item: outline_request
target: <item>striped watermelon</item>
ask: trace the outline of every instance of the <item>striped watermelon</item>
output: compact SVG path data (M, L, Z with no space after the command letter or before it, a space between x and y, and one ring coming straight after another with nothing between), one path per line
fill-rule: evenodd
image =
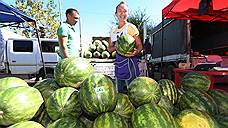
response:
M117 53L118 53L124 56L127 52L129 52L133 51L133 50L135 47L135 40L131 35L127 34L125 35L123 35L118 38L116 45L116 49Z
M79 97L81 104L81 105L83 109L88 115L92 116L96 116L101 113L114 110L117 100L116 96L117 94L115 86L111 79L109 78L105 75L98 73L93 73L83 82L81 88L80 87Z
M117 96L117 102L116 106L114 110L114 112L126 118L131 118L131 116L135 108L134 107L130 101L128 96L126 94L118 93Z
M219 114L218 116L217 114L215 118L219 125L219 128L228 128L228 115L223 115Z
M158 81L159 86L160 84L161 91L163 95L168 97L168 99L173 103L171 104L175 104L177 102L178 98L178 92L176 87L174 83L174 82L168 79L162 79Z
M208 112L209 114L214 115L218 114L218 107L217 105L211 96L206 93L205 91L201 91L194 89L190 89L186 91L182 95L180 99L180 104L179 102L180 107L182 110L187 109L195 109Z
M71 58L66 58L59 61L55 68L54 73L54 77L57 82L60 86L68 86L76 88L79 88L81 83L82 82L94 71L93 67L87 59L78 57L69 57Z
M174 106L168 98L169 97L163 96L160 98L160 102L159 100L158 105L165 108L172 114L174 113Z
M176 118L175 119L179 127L180 128L218 128L218 125L216 121L205 112L194 109L187 109L182 111L176 116Z
M48 99L46 103L46 109L49 116L50 116L52 120L56 120L63 117L70 117L75 118L79 117L82 111L81 110L81 109L78 97L78 90L75 89L71 87L63 87L61 88L56 90Z
M55 80L50 78L48 79L44 79L36 83L33 87L37 88L41 93L45 102L46 102L49 96L52 95L53 92L59 88L60 88L57 84Z
M21 86L29 86L27 83L27 82L20 78L16 77L4 77L6 78L1 78L0 81L0 91L3 91L9 88Z
M136 106L139 106L148 103L153 102L157 103L160 99L161 95L162 95L158 84L154 79L148 77L144 77L140 76L142 77L138 77L131 82L129 86L128 93L129 98L132 103Z
M128 125L126 120L119 115L113 112L105 112L107 113L103 113L98 116L95 120L93 124L92 128L128 128Z
M228 115L228 93L223 90L215 89L213 90L209 90L208 93L215 101L218 106L219 112L219 114L226 115Z
M86 128L85 124L81 122L81 121L76 118L66 117L62 118L61 118L57 120L48 126L48 128Z
M24 121L20 122L10 126L9 128L44 128L42 125L36 122L32 121Z
M154 103L149 103L140 106L133 112L131 120L132 122L133 128L177 128L176 122L175 121L172 115L167 110L162 107L161 107Z
M189 88L191 89L192 88L198 89L199 90L208 91L210 87L211 82L208 76L195 72L190 72L192 73L188 73L186 74L181 82L181 87L185 90Z
M6 90L2 93L0 95L0 125L9 125L17 123L21 121L26 121L31 119L36 113L39 109L42 103L43 103L43 99L41 93L35 88L27 86L20 86L18 87L10 88Z

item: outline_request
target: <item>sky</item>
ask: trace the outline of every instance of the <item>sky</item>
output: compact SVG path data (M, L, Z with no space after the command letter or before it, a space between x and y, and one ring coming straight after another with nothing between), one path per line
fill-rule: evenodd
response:
M62 12L61 13L63 22L65 19L65 10L68 8L75 8L79 11L81 19L81 35L83 42L87 43L92 40L92 37L105 37L109 36L109 32L111 27L113 27L113 23L112 25L111 22L115 21L114 15L115 11L115 7L118 5L121 0L54 0L54 1L58 6L61 2L60 10L59 7L57 9ZM147 16L149 16L150 19L154 26L161 22L162 16L162 9L169 4L172 0L126 0L124 1L128 4L129 12L135 12L140 10L145 11ZM15 0L2 0L6 3L10 5L15 3ZM78 35L80 35L79 30L79 23L77 27L78 29Z

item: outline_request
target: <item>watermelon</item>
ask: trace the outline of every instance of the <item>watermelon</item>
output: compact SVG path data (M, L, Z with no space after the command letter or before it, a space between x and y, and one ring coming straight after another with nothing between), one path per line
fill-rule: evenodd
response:
M97 46L97 51L101 53L106 50L106 47L102 44Z
M168 97L168 99L172 102L170 103L175 104L177 102L178 98L178 92L176 87L173 81L172 81L168 79L162 79L158 81L158 83L160 86L161 91L163 95Z
M91 58L92 58L92 52L90 51L85 51L84 53L84 57L88 59Z
M41 93L35 88L27 86L20 86L18 87L10 88L6 90L2 93L0 95L0 125L9 125L17 123L21 121L26 121L31 119L36 113L39 109L42 103L43 103L43 99Z
M228 93L223 90L217 89L213 89L215 90L209 90L208 93L214 100L218 106L219 112L219 114L226 115L228 116Z
M106 59L110 57L110 53L108 51L104 51L101 53L101 57L104 59Z
M96 58L100 58L101 54L100 52L96 51L93 53L93 57Z
M55 80L51 78L47 78L49 79L44 79L40 81L37 82L33 87L38 89L41 93L45 102L46 102L49 96L52 95L53 92L59 88L60 88L57 84Z
M176 116L176 118L175 119L179 127L180 128L218 128L218 125L216 121L205 112L194 109L187 109L182 111Z
M57 82L60 86L71 86L69 87L79 88L81 83L82 82L94 71L93 67L90 63L90 61L84 58L76 57L69 57L71 58L66 58L59 61L55 68L54 73L54 77Z
M109 111L113 111L116 105L117 100L116 96L117 94L115 86L111 79L105 75L104 75L100 73L93 73L83 82L79 92L79 100L83 109L88 115L92 116L96 116L101 113Z
M127 121L119 115L113 112L105 112L107 113L103 113L98 116L95 120L93 124L92 128L127 128L128 126Z
M216 115L216 117L215 118L219 125L219 128L228 128L228 115Z
M48 126L48 128L86 128L85 124L76 118L64 117L65 118L61 118L57 120Z
M10 126L9 128L44 128L42 125L36 122L32 121L21 121L23 122L19 122L15 124Z
M130 101L128 95L120 93L118 93L117 96L117 103L115 108L113 112L114 112L126 118L131 118L131 116L134 110L135 109L133 105Z
M127 34L125 35L123 35L119 37L116 43L116 49L118 54L119 52L119 54L124 56L127 52L132 52L134 50L135 46L135 40L131 35Z
M97 48L98 45L102 45L102 42L99 40L94 40L93 43Z
M161 95L162 95L158 84L154 79L147 77L140 76L133 80L129 85L128 91L128 95L130 100L133 104L133 105L138 106L148 103L152 102L157 103L160 99Z
M81 110L81 109L78 97L78 90L74 89L76 88L68 87L63 87L61 88L56 90L48 99L45 106L48 114L51 118L52 120L56 120L63 117L70 117L75 118L79 117L82 111Z
M168 111L162 107L161 107L154 103L149 103L140 106L133 112L131 120L133 127L134 128L177 128L177 125L173 117L169 111Z
M108 41L104 40L102 40L102 43L107 49L109 45Z
M20 78L16 77L4 77L6 78L1 78L0 81L0 91L3 91L9 88L21 86L29 86L27 83L27 82Z
M158 105L165 108L172 114L174 113L174 107L170 100L167 98L169 97L163 96L160 98L160 102L159 100Z
M94 44L90 44L89 47L89 49L87 49L91 52L94 52L96 49L96 45Z
M210 87L211 82L208 76L195 72L190 72L192 73L188 73L183 77L183 81L182 79L180 86L181 84L181 87L185 90L189 88L191 89L192 88L198 89L199 90L208 91Z
M179 103L180 107L182 110L187 109L196 109L202 111L204 111L212 115L214 115L218 114L218 107L216 103L213 98L204 91L200 91L195 89L190 89L186 91L185 91L180 98L180 102Z

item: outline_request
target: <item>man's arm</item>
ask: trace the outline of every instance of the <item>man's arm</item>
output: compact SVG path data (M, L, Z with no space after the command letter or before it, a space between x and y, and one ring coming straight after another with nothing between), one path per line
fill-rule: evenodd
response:
M60 36L59 39L60 43L60 47L62 50L64 57L65 58L69 57L67 45L68 37L64 36Z

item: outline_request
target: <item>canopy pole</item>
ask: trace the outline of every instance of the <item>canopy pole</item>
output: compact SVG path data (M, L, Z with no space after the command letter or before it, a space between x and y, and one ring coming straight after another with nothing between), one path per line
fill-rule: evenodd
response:
M35 25L36 33L37 37L40 50L41 58L41 60L43 65L43 69L44 75L43 73L44 76L42 77L46 78L46 71L45 64L42 51L41 43L38 31L38 27L36 22L35 21Z
M161 37L161 65L160 78L163 79L164 78L163 69L163 45L164 41L163 43L164 31L164 18L162 15L162 24Z

